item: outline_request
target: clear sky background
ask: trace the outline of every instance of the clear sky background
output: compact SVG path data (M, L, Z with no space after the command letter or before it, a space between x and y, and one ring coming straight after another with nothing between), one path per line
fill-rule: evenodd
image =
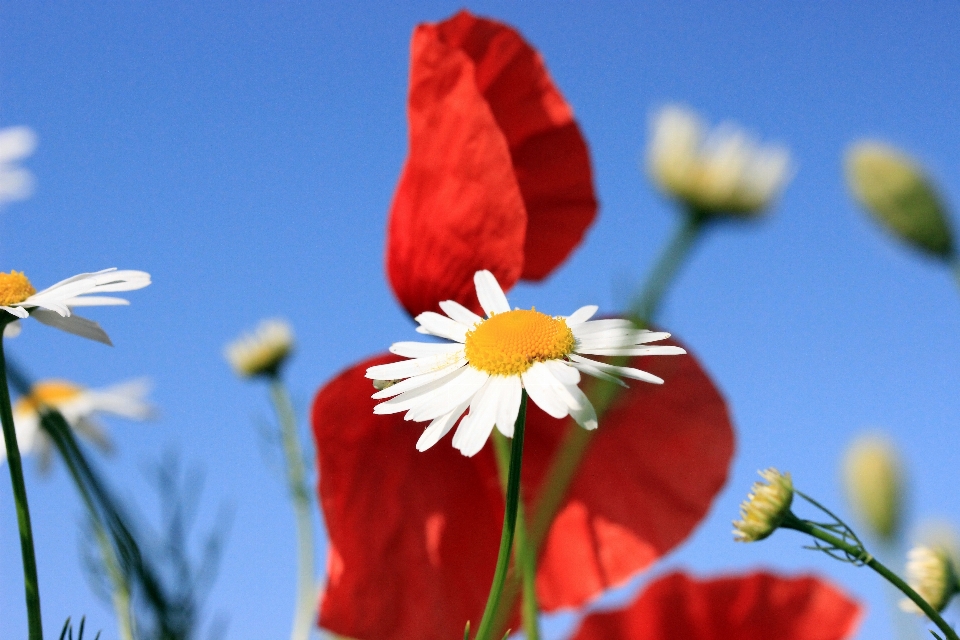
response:
M39 149L25 164L38 178L35 196L0 211L0 270L23 269L39 288L73 274L112 266L150 271L155 284L130 295L131 307L90 310L115 340L112 349L31 323L8 349L37 377L65 377L94 387L148 374L163 417L150 424L110 423L118 453L101 464L120 494L141 506L145 520L157 522L157 499L147 475L166 454L205 474L197 534L211 527L221 506L233 513L222 565L206 606L208 622L219 615L235 640L288 636L294 597L294 531L276 456L256 425L271 414L263 388L239 382L221 358L223 344L264 317L283 315L293 323L300 343L288 377L304 414L316 389L341 369L412 335L412 325L392 296L383 273L385 217L406 150L405 108L410 34L416 22L442 20L461 6L453 3L31 3L0 0L0 126L27 124L39 133ZM816 570L842 585L871 607L860 638L892 638L878 577L807 550L800 535L785 531L758 545L733 544L729 526L758 469L773 465L792 472L798 487L847 513L837 479L842 451L864 428L882 428L896 440L910 469L911 522L935 516L959 525L960 291L946 270L890 241L850 201L842 176L842 153L849 142L866 135L890 141L922 159L954 207L960 207L960 13L952 3L708 3L647 1L642 3L476 2L469 9L513 24L540 52L578 117L592 154L601 213L578 252L544 284L516 288L510 302L560 314L590 302L615 313L666 243L678 218L640 170L650 111L668 102L684 102L715 122L729 118L791 149L797 171L779 206L761 223L717 228L699 247L666 302L660 322L692 347L728 398L739 438L730 481L699 530L654 571L683 566L702 576L767 567L788 572ZM88 586L80 554L84 512L61 464L46 478L28 461L26 472L37 542L46 628L58 632L64 618L84 614L105 639L117 636L111 610ZM0 637L26 637L19 553L9 482L0 481Z

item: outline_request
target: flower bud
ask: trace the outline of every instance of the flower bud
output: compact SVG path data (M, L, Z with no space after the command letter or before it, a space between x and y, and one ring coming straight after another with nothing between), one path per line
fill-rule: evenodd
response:
M956 570L947 551L941 548L917 545L907 553L906 579L912 588L938 612L942 611L954 595L960 591ZM923 615L922 611L910 599L903 599L900 604L902 610Z
M918 164L898 150L880 142L864 141L853 145L847 153L846 166L848 184L859 203L883 226L896 237L920 250L943 259L951 257L954 250L952 234L943 202L932 183Z
M225 348L224 355L239 377L246 378L262 375L275 376L293 349L293 330L286 321L278 319L262 321L255 332L243 335Z
M904 492L903 486L904 482L902 467L897 451L891 442L883 436L872 434L858 437L847 450L843 466L843 478L848 499L854 511L879 539L890 543L896 538L900 530Z
M780 525L790 512L794 491L790 473L782 474L772 467L758 473L767 483L761 481L755 482L747 499L741 505L740 510L742 519L734 522L734 540L744 542L759 541L771 535Z
M724 124L705 134L703 124L696 114L680 106L668 106L659 111L652 120L652 138L648 150L649 173L663 192L683 202L694 211L710 216L756 217L771 204L789 179L789 155L785 149L775 146L762 146L732 124Z

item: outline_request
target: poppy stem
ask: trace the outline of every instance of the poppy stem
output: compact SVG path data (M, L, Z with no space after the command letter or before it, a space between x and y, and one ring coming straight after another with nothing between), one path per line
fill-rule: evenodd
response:
M813 523L801 519L790 512L779 526L802 532L826 543L832 547L843 552L849 557L857 559L857 564L862 564L871 568L898 589L920 608L935 625L944 633L946 638L950 640L960 640L957 634L946 622L933 607L901 578L870 554L860 545L854 545L818 527Z
M628 314L637 322L645 323L653 319L659 309L668 288L675 278L703 229L710 218L704 212L697 210L688 210L670 243L663 252L649 275L645 285L628 309Z
M527 393L523 389L518 414L515 424L511 448L507 488L505 499L505 512L501 539L497 562L488 598L475 640L489 640L492 634L495 619L509 564L516 525L519 502L520 476L527 401Z
M539 640L540 636L538 621L539 612L535 584L537 561L530 545L526 523L524 503L522 499L518 500L514 555L514 564L519 570L522 587L522 616L526 640ZM508 475L510 456L509 446L505 437L495 430L493 439L502 488L506 494L508 486ZM495 628L499 630L506 625L506 616L510 614L508 609L501 608ZM505 596L505 601L513 601L516 595L514 591ZM512 589L516 589L515 579L512 583Z
M314 538L310 494L307 484L307 475L300 442L297 433L297 419L289 394L278 372L270 377L270 393L280 427L286 466L287 480L295 514L298 549L298 561L297 596L291 640L307 640L313 627L317 597L317 590L314 572Z
M0 419L2 426L17 515L21 546L25 594L28 618L28 640L43 640L39 589L33 536L21 459L12 412L3 347L2 335L0 335ZM5 318L0 319L0 334L8 323L14 320L13 316L4 311Z

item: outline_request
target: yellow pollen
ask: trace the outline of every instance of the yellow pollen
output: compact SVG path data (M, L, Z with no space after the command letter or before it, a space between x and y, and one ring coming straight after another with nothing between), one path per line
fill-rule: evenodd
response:
M17 272L12 270L9 274L0 272L0 306L4 306L13 304L24 301L36 292L35 288L31 284L23 272Z
M563 318L549 316L533 310L517 310L496 314L480 323L466 335L465 348L466 357L471 366L492 375L508 376L521 374L535 363L561 358L571 353L575 345L574 335Z
M14 412L39 412L41 406L56 408L80 395L84 389L69 382L61 380L50 380L35 384L32 389L30 395L20 398L15 405Z

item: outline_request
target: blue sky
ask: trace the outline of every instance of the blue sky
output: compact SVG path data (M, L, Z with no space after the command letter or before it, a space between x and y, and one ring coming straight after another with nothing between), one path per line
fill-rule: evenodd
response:
M221 504L234 513L223 563L206 610L229 619L228 638L279 638L288 633L294 593L293 526L273 455L258 432L257 420L270 414L263 389L236 380L220 356L223 344L264 317L283 315L296 327L300 345L288 377L304 411L317 388L337 371L409 334L411 325L388 289L382 269L385 217L406 149L405 107L409 38L415 23L445 18L460 4L120 3L66 4L2 2L0 8L0 126L27 124L39 134L39 150L25 163L38 179L34 197L0 211L0 269L23 269L39 287L83 271L113 266L150 271L155 284L131 295L132 306L90 312L111 332L113 350L32 324L8 349L37 377L66 377L95 387L142 374L154 378L162 419L148 425L111 423L118 454L102 463L119 492L156 520L156 500L146 474L166 452L205 472L199 529L210 526ZM669 295L660 321L693 348L728 398L738 431L738 449L729 484L696 534L659 568L683 566L704 575L763 567L827 574L872 607L860 637L891 638L876 577L799 548L804 540L788 531L758 545L733 545L728 526L758 469L772 465L792 471L798 486L833 506L843 506L836 469L848 440L865 428L882 428L897 442L910 469L911 517L942 517L960 526L960 497L954 492L960 408L960 291L946 270L890 241L852 204L842 179L842 150L857 137L878 137L902 147L924 162L952 204L960 203L959 14L947 3L774 4L482 2L467 7L516 26L539 51L577 115L591 151L601 211L581 248L544 285L517 287L510 301L563 313L588 302L616 312L669 237L677 216L639 169L651 110L667 102L684 102L714 121L730 119L790 148L798 171L777 208L762 222L718 228L699 247ZM43 479L28 462L27 479L37 536L45 620L49 630L82 613L108 639L116 634L110 609L89 590L78 553L83 512L62 467ZM19 638L25 629L14 512L8 483L0 486L0 633Z

